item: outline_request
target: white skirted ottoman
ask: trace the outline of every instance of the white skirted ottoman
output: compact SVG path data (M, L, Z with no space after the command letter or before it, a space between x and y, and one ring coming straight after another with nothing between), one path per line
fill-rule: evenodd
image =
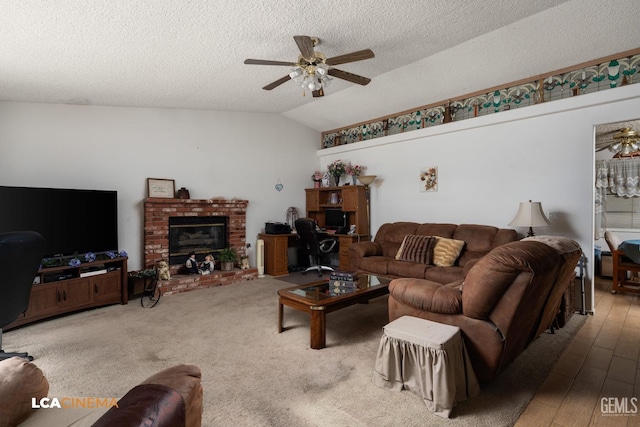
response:
M421 397L429 410L440 416L448 418L452 409L456 403L479 394L480 390L478 381L470 362L459 328L411 316L403 316L386 325L380 341L373 377L374 382L377 386L398 391L405 389L409 390Z

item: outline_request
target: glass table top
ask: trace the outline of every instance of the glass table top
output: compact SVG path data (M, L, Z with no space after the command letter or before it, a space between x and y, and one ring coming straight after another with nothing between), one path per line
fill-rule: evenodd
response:
M352 285L347 286L341 285L339 281L327 279L325 282L297 287L285 290L286 292L317 302L343 296L352 295L355 293L362 293L379 287L388 285L392 279L372 275L360 274L358 278L357 282Z

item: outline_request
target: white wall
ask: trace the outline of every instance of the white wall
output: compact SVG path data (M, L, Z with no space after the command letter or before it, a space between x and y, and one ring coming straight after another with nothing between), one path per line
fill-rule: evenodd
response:
M423 222L479 223L506 228L516 213L519 202L528 200L539 201L554 225L535 229L536 235L551 234L569 237L579 242L588 258L588 289L593 275L593 245L594 125L637 118L640 107L640 84L606 91L538 105L359 143L317 151L323 167L337 158L367 165L366 173L379 176L372 189L372 233L383 223L404 220ZM419 169L428 166L438 166L439 183L437 192L419 192ZM587 289L587 308L592 307L592 291ZM526 233L526 229L518 229L519 233Z
M250 200L247 215L247 241L253 245L250 252L252 266L255 261L255 241L265 222L271 220L284 221L287 208L294 205L304 215L305 189L312 185L311 175L320 165L315 155L320 139L320 134L278 115L205 111L166 110L34 104L0 103L0 185L117 190L119 207L119 247L130 254L129 270L143 268L143 201L146 196L146 181L147 177L175 179L176 188L187 187L192 198L205 199L217 196ZM279 180L285 188L279 192L274 188Z

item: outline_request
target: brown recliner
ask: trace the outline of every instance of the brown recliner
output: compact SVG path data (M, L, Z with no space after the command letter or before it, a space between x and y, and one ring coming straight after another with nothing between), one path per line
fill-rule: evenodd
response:
M404 315L413 316L460 327L477 377L482 382L492 381L501 372L548 326L549 310L555 315L558 308L553 290L559 279L564 278L567 271L566 263L576 265L580 252L579 245L572 256L563 256L550 245L537 241L516 241L497 247L482 258L470 269L465 279L443 285L429 280L404 278L393 280L389 286L389 322Z

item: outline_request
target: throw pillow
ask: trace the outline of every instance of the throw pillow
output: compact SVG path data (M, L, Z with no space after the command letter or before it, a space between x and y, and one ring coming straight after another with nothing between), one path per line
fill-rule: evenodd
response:
M404 239L398 254L397 259L399 260L415 262L425 264L430 264L433 257L433 250L436 242L436 238L431 236L407 235Z
M10 426L14 426L19 424L30 416L35 409L32 409L32 397L38 401L47 395L49 388L49 384L42 371L34 364L25 359L17 357L13 357L0 362L0 427Z
M435 266L450 267L454 265L464 246L465 242L460 240L437 237L437 241L435 245L433 256L433 262Z

